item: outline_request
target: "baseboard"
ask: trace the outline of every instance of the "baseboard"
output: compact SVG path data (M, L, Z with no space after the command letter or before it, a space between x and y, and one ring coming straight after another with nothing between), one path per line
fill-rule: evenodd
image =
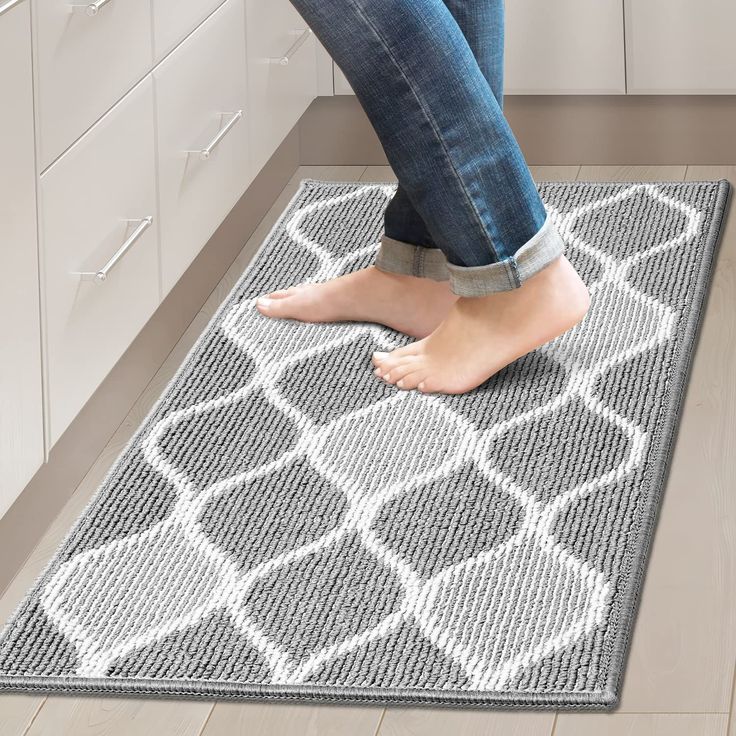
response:
M503 111L529 165L668 165L689 163L722 165L736 163L736 95L507 95L503 102ZM318 97L303 116L300 125L302 164L337 165L384 165L388 162L374 130L355 95L339 95L332 97Z
M11 507L0 519L0 590L4 590L101 453L113 434L226 272L299 165L299 132L295 127L256 178L100 386L50 451L48 461L38 471Z

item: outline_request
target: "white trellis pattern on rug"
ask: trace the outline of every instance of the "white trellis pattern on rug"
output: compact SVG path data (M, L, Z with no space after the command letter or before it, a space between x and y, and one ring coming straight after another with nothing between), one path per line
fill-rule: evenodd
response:
M568 244L600 262L605 272L591 287L592 311L580 325L542 349L566 368L566 385L551 401L481 431L437 397L405 391L320 425L281 396L276 385L285 368L369 333L385 350L397 346L394 332L369 324L311 325L268 321L254 309L254 298L235 305L221 322L222 332L257 363L257 372L242 389L174 411L156 424L143 443L146 461L176 488L178 499L170 516L147 530L79 554L61 566L43 588L41 602L48 616L78 649L80 676L104 676L113 660L198 621L213 610L224 609L267 661L274 683L302 683L324 662L386 635L404 621L411 621L432 643L461 666L473 690L502 690L519 670L576 641L602 622L611 591L604 575L557 543L549 530L554 519L568 505L627 474L642 461L648 434L596 397L591 388L598 374L670 338L677 316L669 306L634 289L626 279L631 268L654 251L686 246L699 230L701 213L663 194L654 184L638 184L564 214L547 207ZM295 661L288 642L276 640L256 625L243 608L244 597L257 579L341 540L356 533L366 552L392 570L404 589L399 605L377 625ZM493 487L513 497L523 510L523 523L508 540L425 579L371 530L373 520L387 500L452 472L470 460ZM198 520L203 506L212 498L258 476L273 473L300 455L344 493L350 507L340 523L320 538L243 571L201 531ZM495 466L488 442L511 427L558 410L573 398L620 430L628 439L628 451L615 468L543 503ZM157 442L163 433L184 419L251 399L257 390L294 423L300 432L297 444L273 461L214 483L200 492L184 471L171 463ZM688 215L687 227L675 237L619 261L576 236L572 226L582 214L624 199L640 191ZM320 260L314 282L337 276L363 255L374 252L378 243L337 258L304 233L300 224L314 213L377 188L389 199L396 186L368 184L348 193L310 204L295 212L284 226L294 242ZM355 448L369 442L376 448L376 434L411 437L387 480L386 474L367 475L349 461ZM610 315L615 308L623 320L612 325ZM166 583L150 571L167 569ZM116 611L113 617L100 616L100 611Z

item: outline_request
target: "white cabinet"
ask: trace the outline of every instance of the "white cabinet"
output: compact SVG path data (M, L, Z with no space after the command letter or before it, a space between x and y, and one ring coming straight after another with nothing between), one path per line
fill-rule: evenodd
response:
M42 175L40 209L42 266L44 275L49 441L55 442L140 330L159 304L159 283L152 82L149 76L129 93L85 135ZM131 245L110 269L104 282L77 274L98 272L128 241ZM153 218L147 228L145 218Z
M541 2L537 0L513 0L505 4L504 83L504 94L601 94L624 93L626 89L624 58L624 41L622 0L557 0L553 2Z
M594 0L559 0L549 3L532 0L515 0L505 3L504 74L504 94L736 94L736 45L733 40L736 23L736 3L719 0ZM353 90L338 66L334 65L334 94L352 94Z
M155 61L159 61L221 4L223 0L153 0L154 50Z
M732 94L736 92L736 46L733 41L736 27L736 3L721 0L649 0L645 2L626 0L626 43L628 78L628 92L638 94L664 93L677 94L707 93L712 94Z
M624 93L626 89L624 58L623 0L557 0L553 4L536 0L514 0L505 4L504 61L504 94L601 94ZM334 65L334 94L354 94L353 90L339 67Z
M39 0L35 3L36 45L40 163L42 169L46 167L150 70L152 59L151 16L150 0L109 0L93 16L86 13L84 0Z
M255 171L260 170L317 94L317 61L315 37L289 0L246 0L246 14L249 98L249 122L251 137L251 162Z
M339 66L335 62L334 67L334 92L336 95L351 94L355 94L347 79Z
M38 268L37 252L31 49L30 3L25 0L12 6L0 2L0 48L3 54L0 69L0 98L3 102L0 118L0 314L0 457L0 515L4 513L43 462L44 454L43 440Z
M246 97L247 90L243 0L229 0L210 17L154 71L157 104L163 295L170 290L245 190L253 178L248 149L248 119L250 112Z

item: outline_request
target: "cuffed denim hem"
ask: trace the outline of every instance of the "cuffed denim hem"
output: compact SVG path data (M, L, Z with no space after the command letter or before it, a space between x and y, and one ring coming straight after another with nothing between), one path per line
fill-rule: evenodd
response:
M502 261L480 266L467 267L449 263L440 249L420 246L391 238L383 234L374 266L381 270L428 278L439 281L449 280L451 291L459 296L474 297L517 288L526 280L544 268L565 252L565 242L548 214L540 230L531 238L512 256Z
M447 263L451 290L458 296L471 297L484 296L492 293L509 290L520 287L526 280L540 271L564 253L565 243L548 213L545 221L539 231L522 246L513 255L502 261L482 266L468 267Z
M444 281L450 278L444 253L438 248L420 246L391 238L383 234L381 238L380 245L374 264L380 270L427 278L438 281Z

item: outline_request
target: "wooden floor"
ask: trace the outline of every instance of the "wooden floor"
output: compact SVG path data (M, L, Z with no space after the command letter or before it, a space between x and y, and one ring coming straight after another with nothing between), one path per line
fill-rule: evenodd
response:
M280 736L421 736L581 736L588 733L598 736L736 736L734 673L736 655L736 383L733 372L736 355L736 214L728 219L694 365L670 475L656 533L625 678L621 704L615 713L526 712L266 704L144 699L0 695L0 735L109 736L226 736L272 734ZM390 170L383 167L308 167L299 169L106 448L53 525L0 600L0 619L5 621L44 566L223 299L224 299L304 177L344 180L394 180ZM681 166L661 167L531 167L535 180L693 180L726 178L736 184L736 166Z

